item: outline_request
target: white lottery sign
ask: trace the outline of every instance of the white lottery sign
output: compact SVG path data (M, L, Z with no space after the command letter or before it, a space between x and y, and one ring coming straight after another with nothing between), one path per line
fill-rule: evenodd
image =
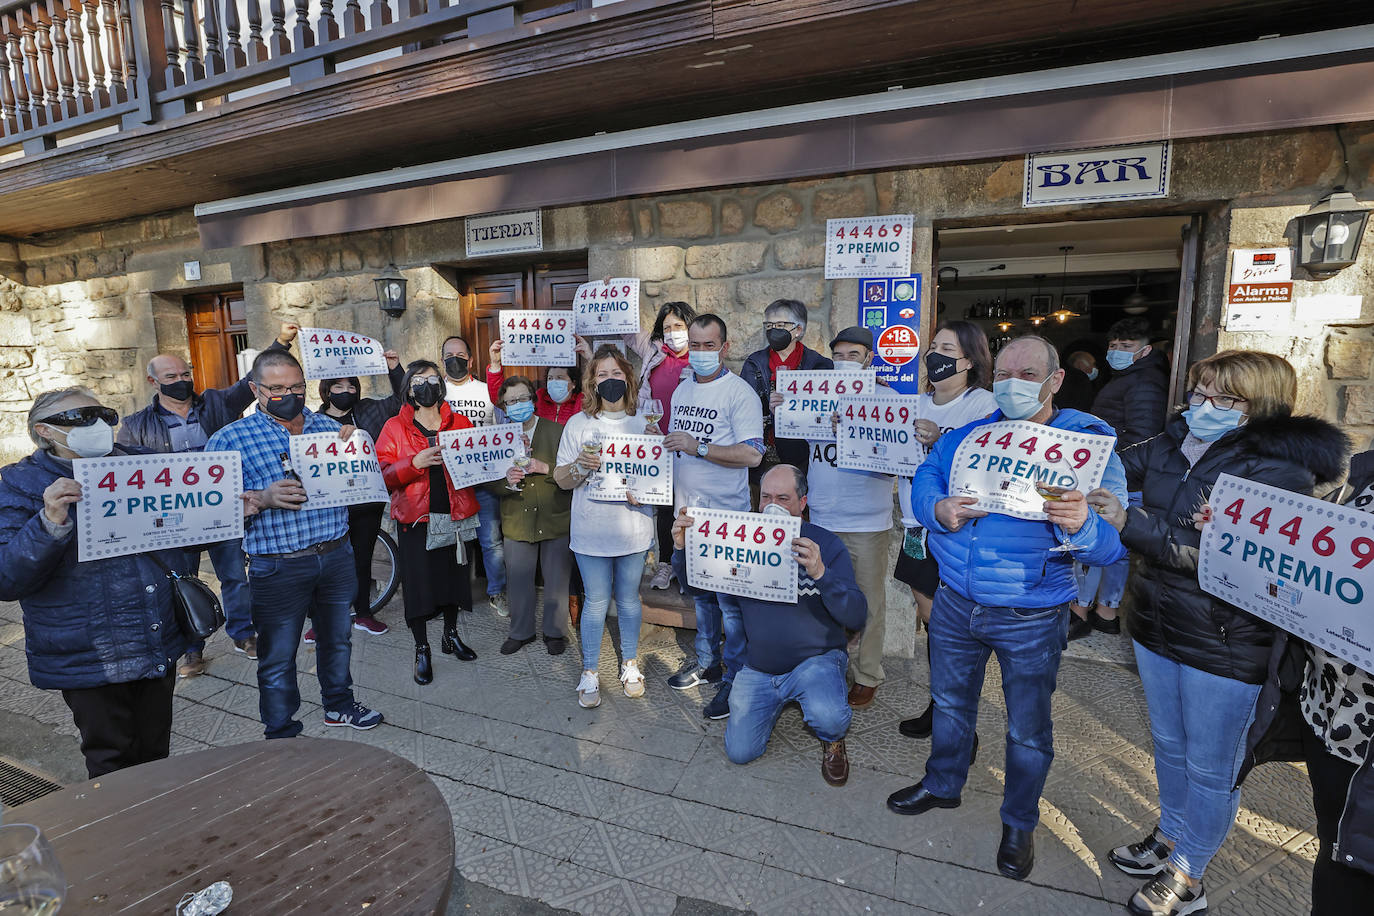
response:
M639 319L640 283L639 278L617 278L607 282L599 281L583 284L577 289L573 302L576 333L590 336L636 334L640 331Z
M1224 474L1219 477L1208 500L1213 520L1204 526L1199 553L1198 582L1204 590L1366 670L1374 670L1374 618L1364 600L1374 588L1374 515Z
M673 454L664 448L662 435L602 435L597 440L601 446L601 469L590 477L587 483L588 497L595 500L624 501L628 492L642 504L673 505Z
M359 429L346 441L340 440L337 434L325 433L291 436L289 442L291 463L307 492L307 501L301 510L332 508L363 503L387 502L388 495L372 438L366 431Z
M835 219L827 219L825 270L825 279L869 277L905 277L911 273L913 215L907 214Z
M846 397L841 400L837 433L836 465L844 469L869 471L911 477L925 457L926 451L915 435L918 397L884 392L857 397Z
M798 565L792 553L791 541L800 536L801 518L693 507L687 510L694 523L687 531L686 556L689 584L697 589L784 603L795 603L797 599Z
M186 547L239 538L243 536L242 465L239 451L117 456L73 460L73 477L82 488L83 498L72 508L77 520L78 560L85 561L160 549Z
M836 437L831 416L839 410L840 398L870 394L877 390L876 370L864 370L778 371L775 391L783 393L783 402L776 409L774 416L775 435L779 437L834 442Z
M373 338L346 331L316 328L301 328L299 335L305 380L317 380L387 374L388 368L382 344Z
M445 467L455 488L470 487L505 477L516 457L525 453L521 424L510 423L484 427L439 431L438 438Z
M576 365L574 322L573 312L564 310L504 310L498 313L503 344L501 356L503 365L510 367L571 367Z
M960 443L952 461L949 496L976 496L978 509L1028 520L1048 520L1043 508L1046 497L1037 490L1037 486L1078 490L1085 494L1100 485L1115 444L1115 437L1059 429L1042 424L1019 421L1002 421L981 426Z

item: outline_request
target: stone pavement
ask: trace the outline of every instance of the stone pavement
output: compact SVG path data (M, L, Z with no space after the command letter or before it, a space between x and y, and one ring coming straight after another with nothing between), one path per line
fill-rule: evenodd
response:
M644 699L628 700L616 689L616 657L608 643L601 654L602 706L594 711L578 708L574 690L580 663L575 645L555 659L537 641L511 657L497 654L507 624L484 606L459 624L480 658L468 664L435 654L436 682L423 688L413 683L410 635L402 626L379 638L355 632L353 667L359 700L384 712L388 724L367 733L323 727L312 650L303 646L299 658L305 734L368 742L403 755L428 771L452 809L464 900L476 885L585 914L662 914L730 910L795 914L1115 914L1138 884L1106 863L1109 847L1140 838L1157 820L1145 703L1124 640L1099 634L1070 647L1055 699L1057 756L1043 797L1035 871L1025 884L996 875L1005 713L995 663L990 666L980 721L982 748L960 808L912 818L892 815L883 807L886 794L919 779L929 742L901 738L895 725L927 702L925 660L887 659L888 678L871 706L856 712L848 741L853 770L848 786L832 789L819 776L819 742L804 731L799 710L784 712L765 757L745 767L729 764L723 750L724 723L702 720L707 690L672 691L663 682L690 650L690 633L646 626L639 656L649 685ZM1246 785L1239 822L1207 874L1212 913L1249 916L1305 914L1315 845L1307 781L1300 767L1276 763L1260 768ZM261 739L253 665L220 633L209 643L207 675L177 684L173 754ZM55 736L76 734L60 695L33 689L27 681L18 606L0 603L0 708L42 722ZM534 904L505 912L549 912ZM7 735L0 733L0 755L10 754ZM382 617L399 620L398 601ZM449 912L478 912L471 903Z

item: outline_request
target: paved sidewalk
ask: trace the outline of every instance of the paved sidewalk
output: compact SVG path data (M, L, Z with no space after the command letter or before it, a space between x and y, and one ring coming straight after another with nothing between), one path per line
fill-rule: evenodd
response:
M574 689L581 666L575 644L555 659L537 641L511 657L497 654L508 623L482 607L459 624L480 658L467 664L437 653L439 622L431 623L437 677L427 688L412 683L410 634L400 625L379 639L354 631L353 672L360 700L384 712L388 724L366 733L323 727L312 651L304 646L299 656L306 734L364 741L402 754L429 772L452 809L463 899L511 899L473 885L597 916L743 911L796 914L1115 914L1138 885L1105 862L1109 847L1137 839L1153 826L1157 815L1145 704L1122 638L1096 635L1070 647L1055 699L1057 756L1045 791L1034 874L1025 884L1002 879L995 868L1005 712L995 663L990 667L980 722L983 745L961 807L907 819L885 811L885 795L919 778L929 742L901 738L895 724L925 706L925 660L887 659L888 678L871 706L856 712L848 743L853 769L846 788L829 788L819 775L820 744L804 731L799 710L785 711L764 758L745 767L729 764L723 750L724 723L702 720L708 690L672 691L663 680L681 664L692 634L646 626L639 651L649 690L639 701L620 695L610 645L601 652L602 706L594 711L578 708ZM1295 765L1261 767L1246 785L1239 822L1207 876L1211 913L1241 916L1306 914L1315 844L1307 780ZM208 646L209 673L177 685L173 753L260 739L254 666L220 633ZM76 734L59 694L33 689L27 682L18 606L0 603L0 708L42 722L53 736ZM75 754L70 738L52 738L53 750ZM15 755L9 733L0 734L0 755ZM499 912L550 912L543 905L506 909ZM382 617L391 624L400 618L398 601Z

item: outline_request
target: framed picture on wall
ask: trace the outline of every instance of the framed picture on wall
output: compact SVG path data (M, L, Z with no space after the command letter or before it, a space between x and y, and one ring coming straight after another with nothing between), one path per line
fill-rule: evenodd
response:
M1029 312L1029 317L1044 316L1049 316L1053 303L1053 295L1049 294L1037 294L1030 297Z
M1089 298L1087 294L1063 294L1061 301L1061 307L1062 309L1082 314L1086 313L1089 302Z

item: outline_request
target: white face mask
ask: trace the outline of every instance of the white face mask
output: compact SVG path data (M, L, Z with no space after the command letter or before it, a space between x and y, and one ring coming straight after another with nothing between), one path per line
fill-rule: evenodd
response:
M862 370L864 367L862 363L858 361L842 360L837 359L833 360L834 370Z
M685 330L664 331L664 341L669 348L678 353L686 349L688 342L688 332Z
M81 458L105 457L112 452L114 445L114 428L103 421L98 420L89 426L75 427L65 431L65 447Z
M761 510L761 514L785 517L791 517L791 513L781 505L777 503L770 503Z

